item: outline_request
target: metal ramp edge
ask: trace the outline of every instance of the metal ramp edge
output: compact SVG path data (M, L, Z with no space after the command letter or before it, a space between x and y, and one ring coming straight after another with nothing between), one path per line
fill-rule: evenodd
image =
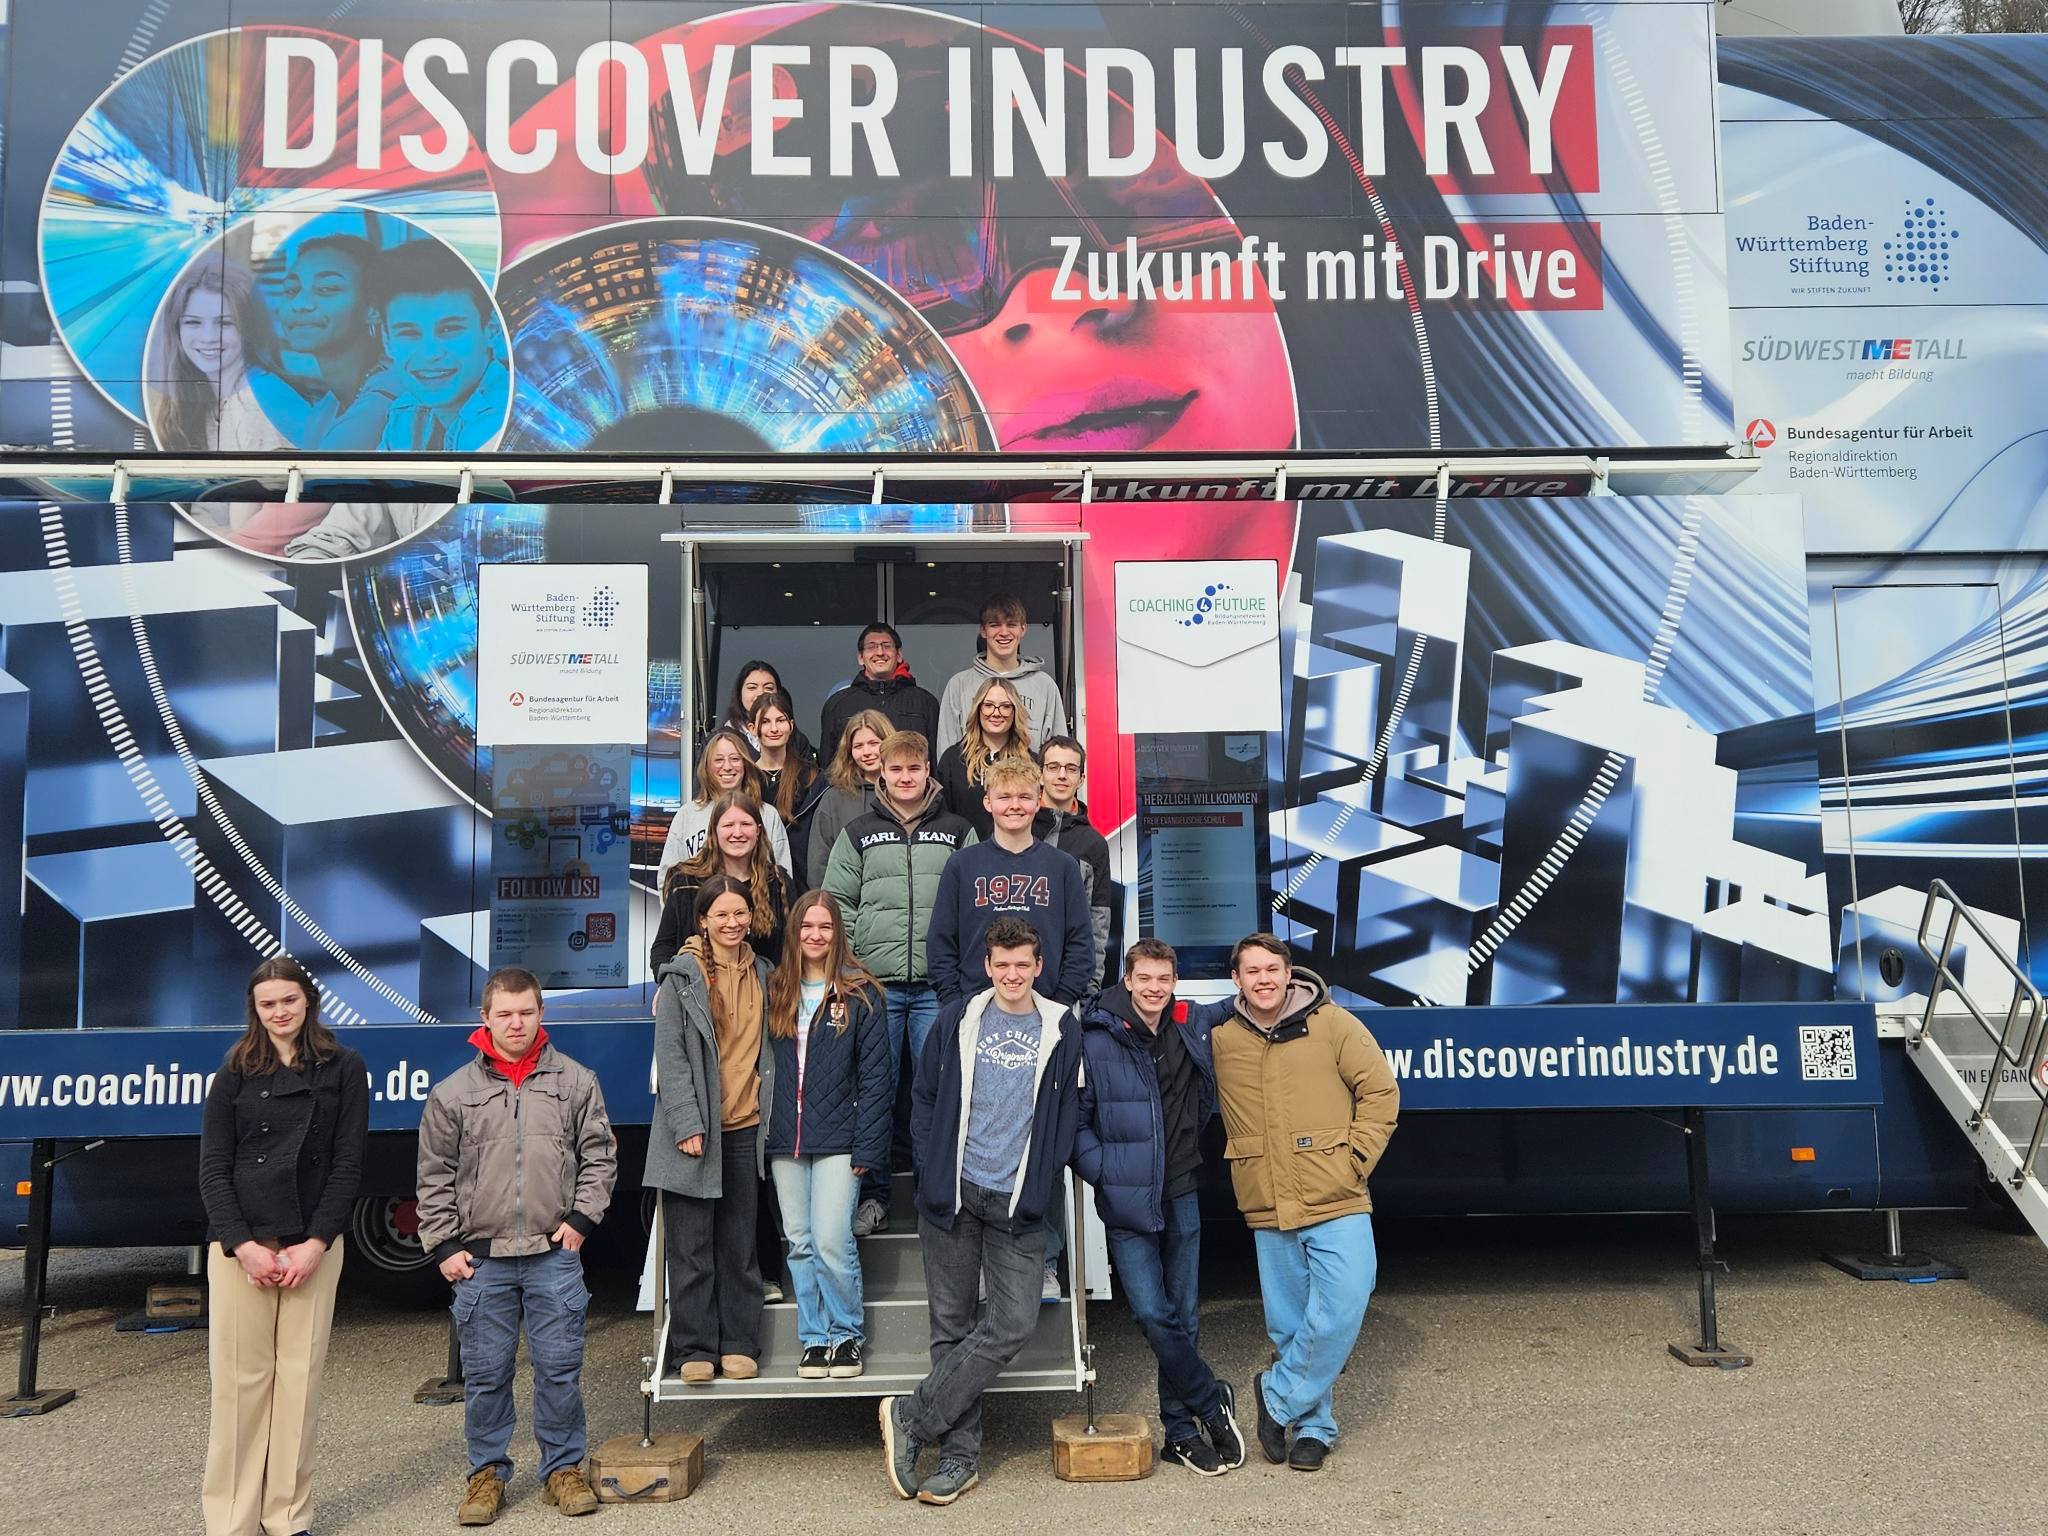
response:
M1907 1028L1908 1057L1965 1134L1992 1177L1998 1180L2037 1236L2048 1244L2048 1160L2042 1157L2044 1136L2048 1136L2048 1006L2039 990L1943 880L1931 883L1918 935L1918 945L1934 969L1920 1020ZM1987 1015L1972 998L1952 964L1958 935L1965 926L1970 930L1970 953L1996 961L2013 990L2002 1015ZM1982 1074L1982 1087L1971 1083L1970 1074Z

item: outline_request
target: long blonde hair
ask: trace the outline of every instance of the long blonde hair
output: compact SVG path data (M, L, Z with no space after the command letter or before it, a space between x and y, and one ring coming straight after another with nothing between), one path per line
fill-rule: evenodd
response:
M753 758L753 749L741 732L732 727L722 726L708 734L697 761L694 794L695 803L704 804L718 792L711 771L712 754L721 742L731 743L739 755L743 766L742 780L734 793L744 792L758 802L762 797L762 782Z
M696 853L672 868L664 900L684 881L704 882L725 872L717 831L726 813L737 808L751 817L756 825L757 839L748 865L748 891L750 911L750 933L757 938L768 935L775 925L775 897L784 878L771 853L760 801L738 790L720 794L710 805L705 842Z
M962 758L968 782L975 785L983 784L984 771L991 753L981 728L981 707L992 692L999 688L1009 696L1013 706L1012 724L1006 745L998 756L1031 761L1031 732L1027 705L1018 689L1004 677L988 677L976 691L966 717L962 741Z
M830 913L834 929L833 940L824 964L832 990L842 996L857 991L870 993L870 1003L880 995L880 982L853 954L841 905L829 892L816 888L801 894L791 906L786 922L782 958L770 979L767 1006L767 1031L772 1037L793 1039L808 1021L800 1020L803 961L799 933L804 916L814 908L822 907ZM842 1034L851 1019L841 1018L834 1026Z
M866 709L857 713L847 722L838 742L827 776L833 786L850 793L858 793L866 782L851 755L853 739L858 731L865 729L875 733L879 744L896 731L893 723L880 710Z

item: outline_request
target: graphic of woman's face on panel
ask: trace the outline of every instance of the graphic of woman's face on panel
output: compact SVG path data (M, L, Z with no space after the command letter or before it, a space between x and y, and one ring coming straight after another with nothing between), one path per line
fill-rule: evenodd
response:
M244 375L245 354L241 326L219 286L205 285L191 288L177 322L179 347L187 361L223 393L232 391Z

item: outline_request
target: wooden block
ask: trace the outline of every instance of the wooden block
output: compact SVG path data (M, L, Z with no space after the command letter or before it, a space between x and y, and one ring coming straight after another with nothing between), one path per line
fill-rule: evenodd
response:
M1155 1465L1151 1423L1144 1415L1108 1414L1097 1418L1095 1433L1089 1435L1085 1416L1069 1416L1053 1420L1053 1474L1063 1481L1086 1483L1139 1480L1150 1475Z
M203 1316L205 1309L205 1293L202 1286L180 1283L151 1285L147 1288L144 1313L147 1319L162 1321L189 1319Z
M687 1498L701 1480L703 1469L703 1438L682 1433L655 1434L652 1444L643 1446L638 1435L617 1436L602 1443L591 1455L588 1479L602 1503L646 1503L675 1502Z

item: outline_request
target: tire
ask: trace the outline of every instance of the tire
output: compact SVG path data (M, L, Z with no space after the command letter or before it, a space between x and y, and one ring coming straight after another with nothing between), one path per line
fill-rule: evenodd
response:
M416 1201L410 1196L361 1196L355 1204L347 1237L345 1277L367 1292L404 1305L440 1304L448 1297L448 1284L418 1242Z

